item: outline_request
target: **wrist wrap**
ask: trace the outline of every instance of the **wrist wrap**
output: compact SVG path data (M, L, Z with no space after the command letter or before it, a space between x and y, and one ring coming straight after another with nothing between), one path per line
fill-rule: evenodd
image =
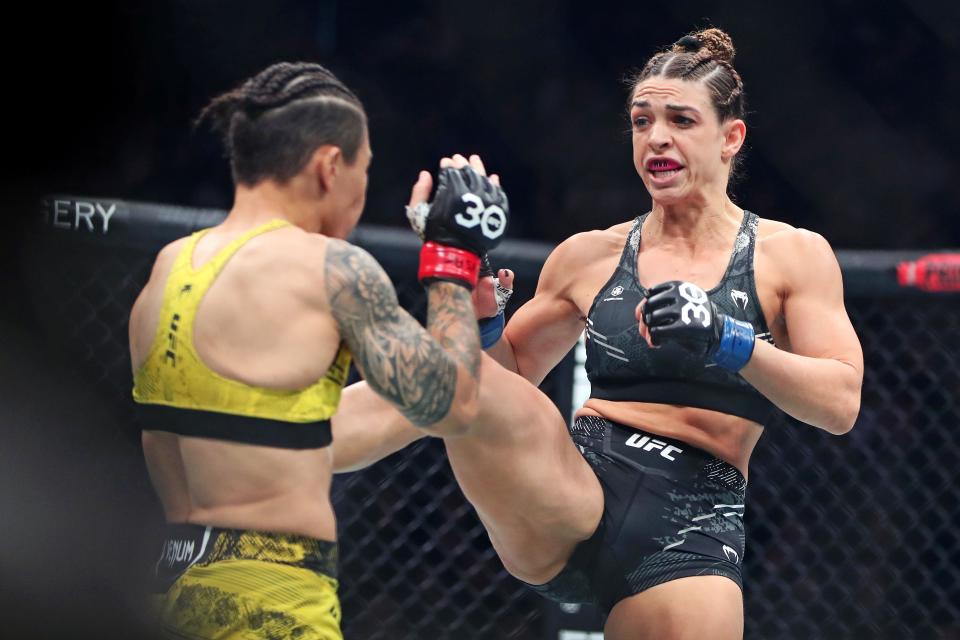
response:
M466 286L472 290L477 283L481 259L476 254L466 250L433 242L426 242L421 249L418 277L421 283L426 284L432 281L439 280L452 282Z
M728 316L724 316L723 327L718 348L712 356L713 362L723 368L736 373L745 366L751 357L755 342L754 330L751 324L736 320Z
M496 316L480 319L478 323L482 349L485 350L493 346L501 338L505 325L505 319L504 312L500 311Z

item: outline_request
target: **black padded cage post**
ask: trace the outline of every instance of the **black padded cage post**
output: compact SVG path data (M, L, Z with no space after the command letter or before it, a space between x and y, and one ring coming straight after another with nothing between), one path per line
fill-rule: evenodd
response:
M839 252L848 311L864 346L866 366L861 413L854 431L840 439L783 417L767 427L751 463L746 518L748 537L745 570L746 638L951 638L960 635L960 495L956 470L960 464L958 394L960 386L960 296L900 287L896 275L897 264L918 258L922 252ZM588 608L559 607L530 592L503 570L476 515L457 487L439 441L427 438L363 471L337 476L333 489L341 546L340 587L345 637L364 640L525 639L595 640L599 616ZM118 462L114 473L144 487L138 427L132 408L126 321L135 296L147 279L155 253L167 242L220 221L225 212L67 195L46 198L43 221L22 253L22 273L34 319L102 402L114 407L118 423L90 425L125 443L129 456ZM418 239L407 230L360 226L350 240L370 251L392 277L402 305L423 320L426 297L416 279ZM492 255L494 267L509 267L517 273L517 290L507 315L531 297L550 246L507 240ZM567 416L572 410L573 353L540 386Z

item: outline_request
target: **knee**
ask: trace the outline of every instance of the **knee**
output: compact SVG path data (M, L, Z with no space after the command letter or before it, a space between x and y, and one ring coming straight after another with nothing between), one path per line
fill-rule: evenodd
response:
M432 436L443 438L468 435L475 427L480 417L480 404L478 398L460 400L454 399L447 414L440 420L428 425L418 425L421 430Z

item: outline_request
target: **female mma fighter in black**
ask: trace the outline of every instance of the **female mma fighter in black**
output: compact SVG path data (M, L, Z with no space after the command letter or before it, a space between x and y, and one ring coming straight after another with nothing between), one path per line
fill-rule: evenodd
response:
M544 265L535 297L513 315L501 339L483 360L479 418L466 433L444 437L449 458L463 491L475 507L507 570L541 593L562 602L598 602L607 614L606 638L742 638L743 628L741 569L744 552L744 498L749 457L772 413L778 409L835 435L849 431L858 415L863 364L860 345L844 308L840 269L828 243L818 234L760 217L735 205L727 195L728 179L745 138L743 84L732 64L733 44L725 32L708 28L653 56L636 78L629 99L634 166L652 197L652 211L609 229L578 234L559 245ZM399 414L360 385L349 388L335 420L335 467L342 470L363 465L424 434L405 423ZM587 330L587 371L593 391L569 428L548 398L535 388ZM468 161L457 155L446 162L461 167Z

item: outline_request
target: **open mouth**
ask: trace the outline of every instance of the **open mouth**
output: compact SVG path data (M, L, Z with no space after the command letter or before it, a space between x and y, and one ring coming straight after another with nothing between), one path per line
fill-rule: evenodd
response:
M655 178L662 179L667 179L672 177L679 173L684 168L681 164L674 160L666 158L657 158L647 161L646 168Z

